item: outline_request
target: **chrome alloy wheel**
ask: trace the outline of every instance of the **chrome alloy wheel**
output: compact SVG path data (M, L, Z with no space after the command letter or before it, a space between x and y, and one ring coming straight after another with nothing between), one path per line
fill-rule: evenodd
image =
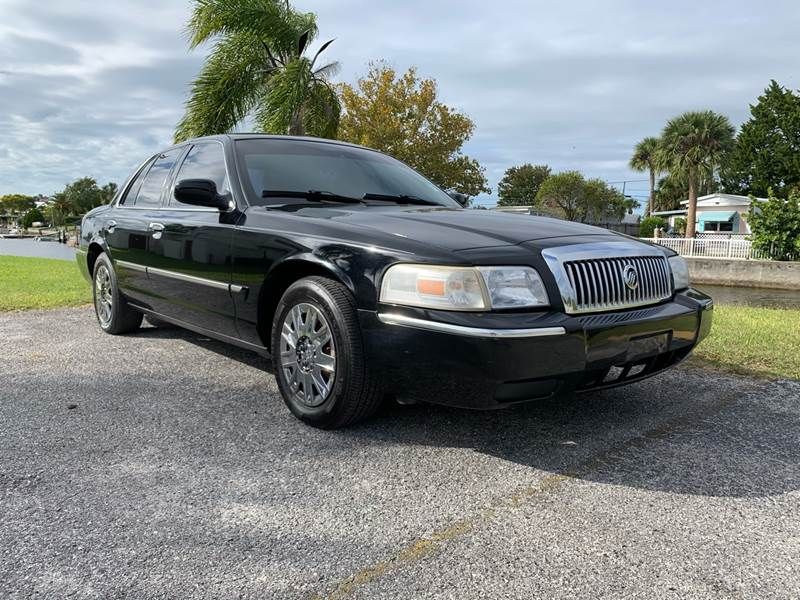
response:
M294 306L286 315L282 324L280 348L280 364L295 401L310 407L320 406L329 396L333 386L335 374L336 354L331 330L328 322L320 310L308 303L301 303Z
M101 326L106 327L110 324L112 317L113 298L111 276L109 271L105 264L99 265L95 274L95 296L94 298L97 315L100 322Z

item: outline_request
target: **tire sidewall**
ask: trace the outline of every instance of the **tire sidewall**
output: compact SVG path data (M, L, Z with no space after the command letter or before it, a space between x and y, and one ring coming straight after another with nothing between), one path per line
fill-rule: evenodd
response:
M273 364L276 380L284 400L291 412L300 419L310 422L327 422L340 406L342 400L349 392L349 385L352 380L351 370L353 366L353 332L348 332L342 313L342 309L326 289L310 279L301 280L290 286L278 304L272 326L271 341ZM282 327L285 318L292 307L300 303L308 303L320 310L325 317L331 329L336 355L336 361L334 373L334 385L328 397L320 406L310 407L294 401L293 396L280 364L280 343Z
M113 331L118 318L120 297L116 274L111 261L105 253L101 253L96 260L93 271L92 287L93 293L93 301L96 318L101 329L107 332ZM97 290L96 281L97 273L101 265L105 266L109 273L111 288L112 299L111 316L108 323L104 325L99 316L97 309Z

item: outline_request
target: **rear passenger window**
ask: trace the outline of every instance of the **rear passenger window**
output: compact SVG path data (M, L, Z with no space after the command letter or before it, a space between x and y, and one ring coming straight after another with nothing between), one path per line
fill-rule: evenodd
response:
M134 206L138 208L145 207L159 207L161 203L161 194L165 183L176 160L184 149L177 148L160 155L149 170L142 182L137 195Z
M214 142L194 145L187 155L182 164L175 179L175 183L189 179L204 179L214 181L219 194L225 194L229 188L222 145ZM170 202L174 205L182 205L171 193Z
M118 204L121 205L133 206L137 194L144 178L153 162L153 158L141 168L130 183L120 200Z

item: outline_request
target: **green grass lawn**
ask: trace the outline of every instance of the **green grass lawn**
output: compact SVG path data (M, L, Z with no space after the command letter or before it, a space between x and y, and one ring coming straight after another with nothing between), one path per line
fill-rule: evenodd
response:
M800 310L796 310L720 305L715 308L714 322L710 336L696 349L692 361L696 364L710 366L737 373L767 377L783 377L800 379ZM92 301L90 286L81 276L75 263L70 261L22 257L0 256L0 311L63 307L85 304Z
M710 336L698 346L694 354L694 362L708 365L741 374L800 379L800 310L723 305L717 305L715 309L714 320Z
M82 305L92 301L91 288L89 284L80 274L75 261L0 255L0 311L5 311Z

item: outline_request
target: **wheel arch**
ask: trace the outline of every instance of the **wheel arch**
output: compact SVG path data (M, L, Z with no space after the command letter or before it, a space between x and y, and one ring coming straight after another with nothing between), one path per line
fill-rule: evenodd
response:
M257 328L259 336L266 348L271 349L271 327L278 304L285 291L295 282L307 277L317 276L326 278L336 281L349 289L351 293L356 294L355 286L352 280L344 271L334 264L313 255L300 255L285 260L274 266L267 274L259 291L257 315Z
M90 278L93 274L94 266L98 257L102 253L108 254L108 251L102 239L93 239L87 247L87 253L86 258L88 271Z

